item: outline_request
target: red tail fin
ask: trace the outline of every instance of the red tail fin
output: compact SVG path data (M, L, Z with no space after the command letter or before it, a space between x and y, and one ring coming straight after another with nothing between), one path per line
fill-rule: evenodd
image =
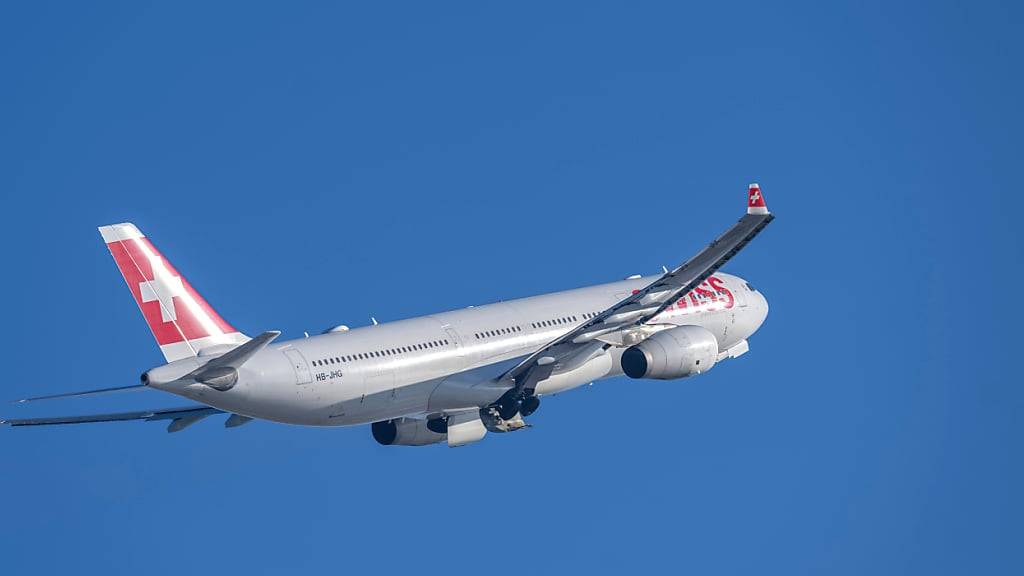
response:
M168 362L197 355L202 348L225 344L239 344L249 340L220 317L177 270L160 253L131 222L100 227L99 230L156 340Z

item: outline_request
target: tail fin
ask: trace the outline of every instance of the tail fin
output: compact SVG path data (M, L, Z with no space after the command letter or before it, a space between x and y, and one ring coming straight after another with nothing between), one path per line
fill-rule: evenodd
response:
M161 350L168 362L195 356L204 348L217 345L244 343L249 339L223 320L176 269L168 262L133 223L122 223L100 227L99 230Z

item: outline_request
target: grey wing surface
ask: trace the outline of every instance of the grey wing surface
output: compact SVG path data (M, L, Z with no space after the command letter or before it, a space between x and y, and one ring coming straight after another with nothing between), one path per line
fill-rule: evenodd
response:
M78 392L63 393L34 397L21 399L16 401L18 403L26 403L47 400L72 398L131 391L137 391L147 389L145 384L114 387Z
M549 377L557 365L583 363L603 346L598 337L645 323L664 310L680 297L684 296L704 281L735 255L775 218L766 211L748 209L748 213L696 255L663 275L655 281L615 304L576 328L549 343L503 375L502 380L511 379L514 383L513 394L532 396L537 383Z
M38 426L138 420L149 421L171 420L168 431L173 432L180 430L206 417L214 414L223 413L222 410L206 406L189 407L112 413L90 415L0 420L0 424L5 424L13 427L24 426Z

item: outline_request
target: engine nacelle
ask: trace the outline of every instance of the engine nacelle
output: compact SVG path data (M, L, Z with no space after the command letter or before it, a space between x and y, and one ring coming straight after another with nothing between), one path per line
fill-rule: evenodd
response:
M707 371L716 363L719 350L717 340L711 332L701 326L687 325L658 332L640 343L625 350L620 359L624 374L632 378L644 378L668 380L687 377Z
M400 418L372 423L371 428L374 439L382 445L422 446L447 441L449 447L458 447L479 441L486 435L487 429L481 419L479 411L474 409L450 415L446 420L439 418L432 421L424 419Z
M372 423L371 428L373 437L379 444L390 445L420 446L446 441L447 435L431 431L427 426L427 421L409 418L398 418Z

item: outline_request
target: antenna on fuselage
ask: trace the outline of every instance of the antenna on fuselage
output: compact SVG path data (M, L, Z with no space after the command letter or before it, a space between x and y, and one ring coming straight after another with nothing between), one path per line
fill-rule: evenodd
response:
M662 265L662 269L664 274L668 274L669 271L666 266Z
M375 326L378 325L378 322L375 317L371 316L371 320L373 325Z

